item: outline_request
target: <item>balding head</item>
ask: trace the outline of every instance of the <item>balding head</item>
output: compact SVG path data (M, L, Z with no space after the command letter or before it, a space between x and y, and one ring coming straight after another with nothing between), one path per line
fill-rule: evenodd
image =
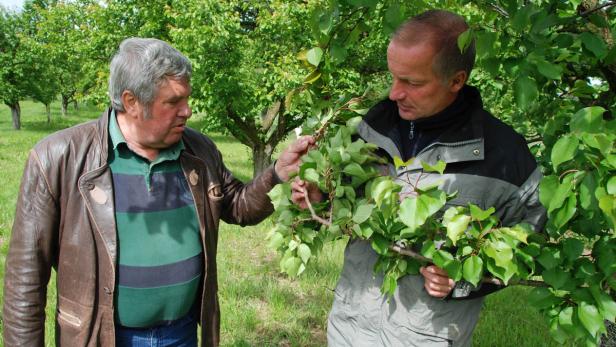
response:
M457 43L459 35L467 30L469 27L462 16L443 10L429 10L411 18L397 29L392 38L392 42L408 47L424 43L427 43L434 48L435 54L433 65L434 72L442 78L445 79L449 78L459 71L465 71L468 78L473 67L475 58L475 46L474 39L464 53L461 53Z

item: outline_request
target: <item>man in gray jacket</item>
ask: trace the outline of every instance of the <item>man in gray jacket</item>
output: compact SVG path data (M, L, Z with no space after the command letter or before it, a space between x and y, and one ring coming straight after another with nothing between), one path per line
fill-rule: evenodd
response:
M463 18L447 11L431 10L410 19L397 30L388 46L387 63L393 80L388 100L381 101L370 110L358 127L359 136L367 142L377 145L379 154L389 159L389 171L403 184L416 181L421 173L420 186L442 181L440 188L449 193L458 193L448 206L472 203L486 209L493 206L505 226L524 221L539 230L546 217L538 199L538 186L541 173L522 136L484 110L478 90L466 84L474 63L474 42L462 53L458 47L457 39L468 27ZM379 292L384 275L372 272L378 256L367 241L352 239L345 250L344 267L337 286L328 324L328 344L332 346L469 346L484 297L498 288L484 285L476 290L470 290L461 283L454 283L444 270L432 265L421 268L420 275L402 277L394 294L389 299ZM300 182L293 182L293 200L302 207L306 190L311 199L319 198L315 188ZM444 175L422 173L421 161L433 163L442 160L448 163ZM396 169L391 163L396 156L406 160L415 157L412 165Z

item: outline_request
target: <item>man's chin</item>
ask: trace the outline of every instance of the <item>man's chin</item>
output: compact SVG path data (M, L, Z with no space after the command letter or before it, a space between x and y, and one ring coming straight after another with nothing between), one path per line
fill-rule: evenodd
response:
M415 120L419 118L417 114L412 110L404 110L400 108L398 108L398 111L399 115L402 119L411 121Z

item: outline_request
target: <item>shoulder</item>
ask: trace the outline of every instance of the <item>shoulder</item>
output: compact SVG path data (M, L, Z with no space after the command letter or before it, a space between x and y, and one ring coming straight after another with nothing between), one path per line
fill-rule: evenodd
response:
M76 125L53 133L39 141L33 148L33 151L37 153L39 157L44 158L53 163L65 156L77 153L88 153L93 146L101 147L103 142L100 126L100 120L94 120Z
M183 135L184 144L189 153L207 162L214 163L222 161L221 155L216 145L209 137L193 128L186 128Z
M530 176L537 166L536 161L528 146L526 139L509 125L484 110L481 115L484 135L484 146L486 154L485 165L493 166L493 170L499 173L500 178L515 184L519 186Z

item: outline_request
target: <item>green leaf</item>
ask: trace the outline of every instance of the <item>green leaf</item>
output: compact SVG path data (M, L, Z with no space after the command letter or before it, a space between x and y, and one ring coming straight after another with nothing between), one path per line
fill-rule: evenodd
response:
M487 255L494 260L496 265L505 269L511 264L513 257L513 251L511 247L504 242L500 241L494 242L485 242L483 249L486 255Z
M326 12L321 15L319 19L319 29L324 35L328 35L332 27L333 20L331 12Z
M478 285L482 278L483 272L483 262L481 258L473 255L469 257L464 261L463 266L463 278L467 281L476 286Z
M400 157L396 156L394 156L394 166L398 169L412 165L413 162L415 158L410 158L410 159L406 161L402 161L402 160Z
M474 37L473 30L469 28L458 36L457 43L459 50L463 55L470 46L473 41Z
M563 300L557 297L547 288L542 287L538 287L533 289L528 296L528 300L531 305L539 309L545 309L553 306Z
M573 331L574 327L573 318L574 311L574 307L569 306L569 307L564 308L559 314L558 319L560 325L565 331L569 332Z
M345 47L338 45L333 45L330 49L330 54L332 58L335 63L341 63L345 61L348 55L347 49ZM357 109L353 111L357 112Z
M563 72L562 66L554 64L548 62L544 60L538 60L536 63L537 68L540 73L549 79L558 80L560 79Z
M389 246L391 245L391 241L390 241L384 237L377 233L376 232L373 236L371 244L372 248L380 255L384 255L388 254L389 250Z
M318 80L321 76L321 72L317 69L315 69L308 75L304 78L304 83L309 84L311 84Z
M311 256L312 255L310 247L306 244L303 243L298 246L297 251L298 256L300 257L303 262L303 263L307 263Z
M402 202L398 213L400 220L413 231L424 224L426 220L440 210L446 204L446 194L440 190L435 192L425 193L420 195L407 198Z
M353 162L353 163L348 164L343 170L343 172L351 176L364 177L366 176L366 174L362 167L358 164Z
M606 57L608 52L607 47L605 43L601 38L596 35L589 32L583 32L580 36L580 40L581 40L585 48L592 52L598 59L602 59Z
M364 204L359 206L358 206L352 218L353 222L360 224L366 221L371 215L373 208L374 210L374 205L370 204Z
M452 242L455 247L458 240L468 227L471 219L471 216L459 214L454 217L446 224L447 232L447 236Z
M323 54L323 50L319 47L315 47L311 49L306 53L306 58L309 63L315 67L319 65L322 59Z
M478 221L482 221L486 219L492 215L495 211L495 207L490 207L489 209L484 211L479 207L473 204L469 204L469 208L472 219Z
M530 234L532 233L529 225L525 224L519 224L510 228L504 227L506 228L500 228L499 230L503 233L513 237L513 238L524 243L528 243L527 239Z
M565 135L557 141L552 149L551 156L551 160L555 171L557 170L558 166L562 163L566 162L573 159L576 153L579 143L578 138L571 135Z
M537 260L546 270L552 269L561 263L561 255L559 250L547 247L542 249L541 253Z
M447 164L443 161L439 160L435 165L430 165L430 164L423 161L421 163L422 167L425 172L437 172L441 174L442 175L445 169L446 165Z
M588 210L598 208L598 202L594 195L597 185L596 180L594 174L590 173L584 176L584 178L582 182L579 187L579 195L580 205L583 209Z
M570 126L570 130L574 133L578 134L585 133L602 133L604 130L602 125L603 121L602 116L606 109L596 106L592 107L588 107L581 109L573 115Z
M595 338L599 332L605 331L605 327L603 321L603 319L596 306L590 304L585 302L581 302L578 307L578 313L579 319L582 324L590 334Z
M292 205L288 197L290 196L290 186L287 184L279 184L273 187L267 195L269 196L273 206L275 210L278 210L285 206L289 206Z
M612 176L608 181L606 186L608 194L615 195L616 195L616 176Z
M552 287L556 289L561 289L567 282L571 278L568 273L563 271L561 268L556 267L551 269L547 270L542 273L543 280Z
M278 249L283 244L284 240L284 236L281 234L277 232L274 232L270 237L269 241L268 246L273 249Z
M551 176L546 176L542 178L540 183L539 190L539 195L540 201L545 207L549 207L551 203L553 197L560 184L558 177L554 175L549 175Z
M447 272L449 277L455 281L461 280L462 275L462 265L459 260L455 259L452 254L446 251L442 250L438 250L433 256L433 260L435 265L443 269Z
M590 286L590 291L593 297L598 304L599 310L604 319L613 322L616 318L616 302L608 295L604 292L596 285Z
M568 238L562 241L563 249L563 253L566 257L572 261L579 258L583 252L584 244L581 240L573 238Z
M557 209L563 206L568 197L571 196L573 188L573 175L569 174L563 180L563 182L559 184L551 197L547 206L548 208L548 214Z
M291 277L295 277L301 273L300 268L302 264L302 262L300 258L294 257L290 257L283 261L283 262L281 266L282 267L282 271L286 273Z
M446 251L442 250L439 250L434 253L433 258L434 264L439 267L443 269L451 262L455 259L454 258L452 254Z
M319 175L316 170L312 168L309 168L305 170L302 178L308 182L319 183Z
M534 101L538 97L538 92L537 85L534 79L524 75L520 75L514 83L514 93L516 102L518 106L522 109L527 109Z
M561 228L565 226L570 219L574 216L577 209L576 207L577 203L577 199L575 194L570 194L564 206L558 210L555 214L552 215L552 221L557 228Z

